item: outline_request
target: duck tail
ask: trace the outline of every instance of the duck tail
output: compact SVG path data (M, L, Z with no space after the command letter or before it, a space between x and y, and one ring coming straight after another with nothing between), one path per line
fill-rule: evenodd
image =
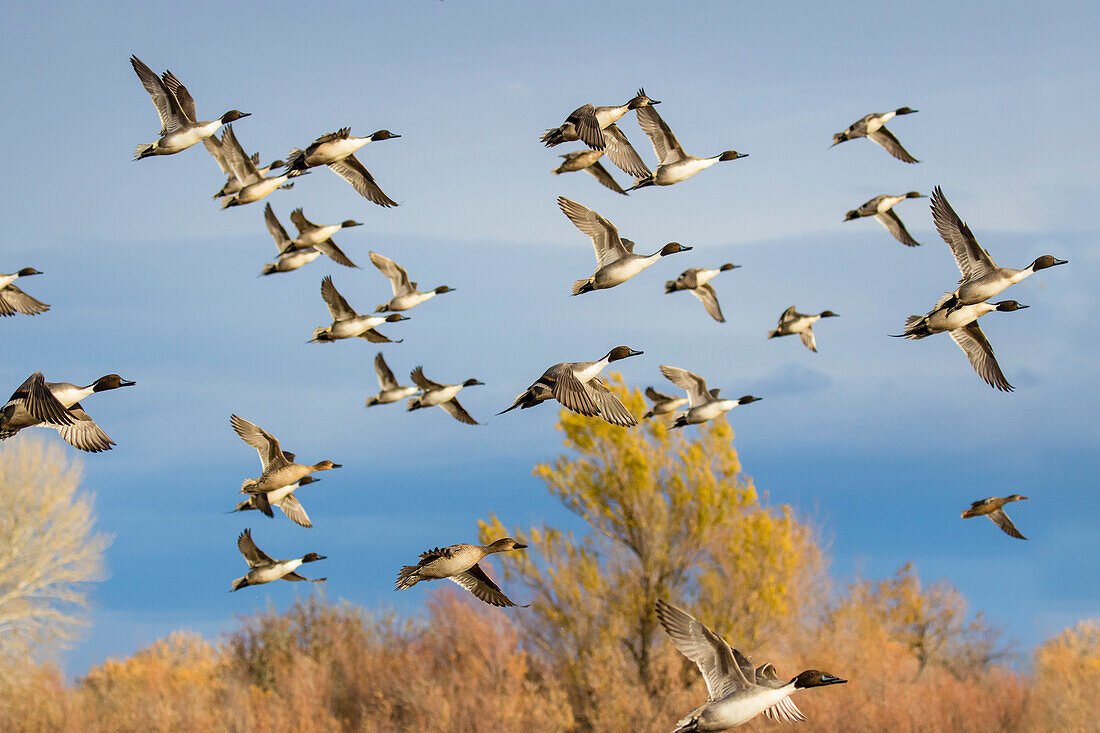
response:
M677 722L677 728L671 733L696 733L698 730L698 719L699 717L697 711L693 711L690 715L682 719Z
M654 410L651 410L649 411L643 415L643 420L648 419L656 415Z
M285 167L288 174L294 171L304 171L308 169L305 163L305 153L302 149L292 148L288 154Z
M141 144L135 147L134 160L138 160L155 155L156 143L151 143L149 144Z
M544 143L546 147L553 147L565 142L564 135L560 127L559 128L547 129L545 133L540 137L540 141Z
M334 341L330 335L327 328L323 327L317 327L314 331L313 336L309 342L312 343L329 343Z
M590 279L575 280L572 286L572 295L577 295L590 292L594 289Z
M264 265L261 271L261 276L270 275L277 272L277 268L276 264L269 263Z
M778 330L773 330L768 333L767 338L770 339L774 338L779 336L780 334Z
M676 281L666 281L665 286L665 293L669 294L677 291L678 289L676 285Z
M926 317L917 315L911 315L906 319L905 330L900 336L910 339L920 339L931 335L931 331L929 330Z
M655 179L653 175L651 175L643 178L637 179L634 185L626 189L626 191L631 191L649 186L655 185Z
M686 415L680 414L676 419L672 425L673 428L685 428L688 424Z
M404 590L412 587L422 579L416 574L420 566L404 566L400 569L395 586L395 590Z

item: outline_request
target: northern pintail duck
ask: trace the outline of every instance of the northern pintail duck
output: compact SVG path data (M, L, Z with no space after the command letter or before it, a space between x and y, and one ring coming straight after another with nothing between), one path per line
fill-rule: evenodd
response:
M806 719L788 697L803 689L846 683L844 679L816 670L806 670L786 683L780 681L772 665L764 664L758 671L745 656L729 645L727 641L685 611L663 600L656 602L657 616L679 652L699 667L708 691L708 701L679 721L674 733L702 733L722 731L745 723L762 713L776 721L796 722Z
M458 544L421 553L419 562L413 566L403 566L398 574L395 590L409 589L422 580L448 579L468 590L477 598L490 605L500 607L513 607L518 605L510 600L479 566L479 561L491 554L515 550L525 549L528 545L522 544L511 538L502 538L488 545Z
M976 373L990 386L1002 391L1010 392L1015 390L1005 377L999 366L990 343L978 323L978 318L992 311L1010 312L1030 307L1011 300L994 303L980 303L949 310L944 304L951 295L946 295L935 305L933 310L924 316L912 315L907 319L905 333L898 335L910 339L921 339L937 333L947 332L965 354Z
M899 202L909 198L918 198L923 196L917 192L912 191L898 196L880 195L873 198L854 210L848 211L845 217L845 221L849 221L864 217L873 217L883 225L892 235L896 240L908 246L919 246L919 242L912 238L893 208Z
M436 295L454 291L456 289L446 285L442 285L426 292L419 292L417 283L411 282L407 271L391 259L370 250L369 255L372 263L390 280L393 297L390 301L377 307L376 311L381 312L402 311L410 309L432 298Z
M579 140L594 150L604 151L614 164L629 175L637 179L649 176L651 172L639 155L615 123L631 110L641 110L660 103L649 98L641 88L634 97L623 105L596 107L589 103L576 109L560 127L546 130L540 139L549 148L565 142Z
M138 145L135 152L135 160L157 155L168 155L178 153L215 134L222 125L250 115L236 110L229 110L218 119L211 121L196 121L195 102L187 90L171 72L167 71L160 77L135 56L131 56L130 61L143 86L150 95L161 122L160 138L153 143Z
M587 416L597 416L614 425L631 427L637 424L637 420L599 377L600 372L611 362L643 354L626 346L618 346L611 350L600 360L583 362L559 363L548 368L538 380L516 398L513 405L498 414L503 414L516 408L527 409L553 398L571 411Z
M216 199L231 196L239 192L242 186L229 164L222 146L222 142L216 134L202 140L203 144L218 164L221 172L227 176L226 184L212 197ZM257 167L257 171L260 176L266 176L270 171L284 166L285 162L277 159L266 166L259 167L259 153L253 153L249 158ZM287 183L282 188L289 189L293 187L294 183Z
M358 267L336 244L330 237L343 229L362 225L362 223L351 220L346 220L338 224L318 225L305 218L302 208L297 208L291 212L290 219L298 231L298 235L287 247L291 250L306 250L315 249L326 255L338 264L348 267L354 268Z
M10 274L0 274L0 316L11 316L18 312L27 315L35 315L48 311L50 306L28 295L13 284L18 278L44 274L31 266Z
M907 107L903 107L895 110L883 113L873 113L866 115L842 132L834 134L832 146L857 138L866 137L883 148L894 157L906 163L919 163L916 159L905 150L895 136L883 125L896 116L914 113L918 111Z
M305 476L297 482L276 490L268 492L263 496L253 494L247 499L238 503L232 512L255 510L263 511L267 516L273 516L270 507L278 507L290 520L303 527L309 528L313 526L306 512L294 493L299 487L321 481L311 476ZM284 453L285 456L290 456L289 460L293 460L293 454Z
M246 576L234 580L231 587L231 592L247 586L263 584L280 579L291 581L305 581L315 583L324 583L327 578L308 579L297 573L296 569L303 564L326 559L326 557L312 552L296 559L280 560L273 559L257 547L251 536L250 529L246 529L239 535L237 546L250 568Z
M376 331L375 327L386 322L398 322L409 318L396 313L384 316L358 314L335 288L330 275L322 279L321 294L334 321L329 327L317 327L310 342L332 342L337 340L357 337L365 339L373 343L395 343L391 339Z
M80 386L69 383L48 383L41 372L35 372L11 395L8 401L0 410L0 440L7 439L25 427L40 426L55 429L63 440L79 450L95 453L109 450L115 444L81 407L80 400L96 393L132 385L136 382L124 380L117 374L105 375L88 386Z
M262 472L259 478L245 480L239 491L256 496L258 504L257 508L270 518L272 514L267 498L270 493L290 486L299 484L300 480L317 471L338 469L342 466L328 459L312 465L294 463L295 455L282 450L278 439L256 425L234 414L231 418L231 425L234 430L245 443L257 450L262 466Z
M386 130L379 130L366 137L361 138L350 135L350 128L342 128L335 132L326 134L320 137L304 150L293 149L288 156L287 171L303 171L313 167L325 165L353 186L358 193L374 203L384 207L391 207L399 205L383 192L372 175L355 156L354 152L370 142L391 139L401 137Z
M696 267L685 270L676 280L666 281L665 292L668 294L682 290L687 290L702 303L707 313L715 320L719 322L725 322L714 288L708 282L721 272L736 269L739 265L727 263L716 269L700 268Z
M705 379L685 369L660 364L660 370L665 377L687 392L689 409L676 417L672 427L679 428L694 424L699 424L716 418L740 405L751 403L763 399L749 395L745 395L735 400L719 398L720 389L708 390Z
M422 390L421 394L411 398L408 403L407 410L411 411L438 405L459 422L472 425L478 424L461 405L455 398L459 391L465 387L475 386L485 384L475 378L471 378L457 385L440 384L426 378L422 366L417 366L410 374L410 378Z
M803 344L811 351L817 352L815 336L812 327L820 318L835 317L839 315L829 310L824 311L818 314L804 314L796 312L796 306L792 305L781 314L779 318L777 329L769 332L767 337L768 339L796 334L799 334Z
M558 174L580 171L586 171L607 188L623 195L628 195L598 160L604 155L604 151L596 150L580 150L561 155L565 161L551 172Z
M971 507L961 514L962 519L986 515L1003 531L1011 537L1026 540L1025 536L1020 533L1003 509L1004 504L1015 501L1025 500L1029 498L1018 494L1014 494L1007 497L989 497L972 503Z
M637 110L637 116L639 124L650 140L660 164L654 173L640 179L627 191L653 185L666 186L680 182L719 162L735 160L748 155L729 150L715 156L702 158L687 154L682 147L669 127L653 107L644 107Z
M634 253L634 242L620 238L617 228L609 221L591 209L564 197L559 197L557 201L560 209L579 230L591 238L597 261L597 268L591 277L573 282L572 294L577 295L600 289L607 289L623 283L655 263L664 256L693 249L672 241L651 255L638 255Z
M257 168L255 163L246 153L236 137L231 125L225 128L222 138L222 149L228 165L240 185L240 190L233 196L224 198L222 206L223 210L231 207L249 204L264 198L278 188L286 189L288 180L304 173L304 171L287 171L280 175L264 177Z
M963 306L980 303L996 295L1009 286L1026 278L1040 270L1059 265L1067 264L1068 260L1061 260L1049 254L1038 257L1028 266L1019 270L997 266L990 256L978 242L969 228L951 207L941 189L937 185L931 198L931 205L934 222L939 233L951 250L961 274L959 287L951 293L943 304L950 310Z
M420 390L416 386L401 386L385 361L381 351L375 356L374 365L378 380L380 390L378 396L367 398L366 407L392 403L411 396Z
M265 264L261 271L261 275L268 275L280 272L289 272L299 268L318 258L322 253L315 247L301 248L296 248L294 243L276 216L269 202L265 207L264 214L265 225L273 238L279 253L277 262Z
M665 395L657 391L652 387L647 387L645 391L645 396L653 402L653 407L644 415L643 420L658 415L662 415L672 413L688 403L688 398L684 397L678 398Z

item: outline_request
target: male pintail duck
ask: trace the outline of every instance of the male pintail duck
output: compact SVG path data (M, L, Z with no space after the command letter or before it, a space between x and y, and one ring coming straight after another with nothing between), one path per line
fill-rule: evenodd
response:
M781 314L779 318L777 329L769 332L767 337L768 339L790 335L799 334L803 344L813 352L817 351L815 336L812 327L820 318L837 317L837 314L829 310L824 311L818 314L801 314L796 311L796 306L792 305Z
M322 253L316 248L295 248L295 244L275 215L270 203L265 206L264 215L265 225L273 238L279 253L278 259L276 263L265 264L260 275L268 275L279 272L289 272L299 268L318 258Z
M848 211L845 217L845 221L849 221L864 217L873 217L878 221L900 242L908 246L919 246L919 242L912 238L893 208L899 202L908 198L918 198L923 196L917 192L912 191L899 196L881 195L875 197L861 205L858 209Z
M652 265L664 256L693 249L672 241L651 255L638 255L634 253L634 242L620 238L617 228L609 221L591 209L564 197L559 197L557 201L560 208L579 230L591 238L597 261L597 269L590 278L574 281L571 294L577 295L600 289L607 289L623 283Z
M611 350L601 360L584 362L560 363L549 367L538 380L516 398L512 406L497 414L502 414L517 408L525 409L533 407L549 399L554 399L571 411L587 416L597 416L614 425L631 427L637 424L637 420L599 377L600 372L611 362L643 354L626 346L618 346Z
M894 157L906 163L918 163L919 161L909 154L895 137L884 125L888 121L896 116L914 113L918 111L907 107L903 107L889 112L868 114L853 124L843 132L834 134L832 146L857 138L866 137L883 148Z
M716 418L739 405L748 404L763 399L749 395L745 395L735 400L719 398L720 389L708 390L705 380L701 377L684 369L660 364L661 373L672 382L687 392L689 409L676 417L672 427L679 428L694 424L699 424Z
M403 566L398 574L395 590L409 589L422 580L448 579L468 590L476 597L490 605L500 607L513 607L518 605L510 600L479 566L478 562L490 554L523 549L528 547L511 538L502 538L489 545L458 544L447 547L433 549L421 554L419 562L413 566Z
M680 398L671 397L658 392L652 387L647 387L645 391L645 396L653 402L653 407L642 417L645 419L658 415L670 414L688 403L688 398L684 397Z
M203 144L218 164L222 173L228 177L223 187L212 197L216 199L231 196L239 192L242 187L240 183L229 164L223 149L222 142L216 134L203 140ZM270 171L284 166L285 162L281 160L275 160L266 166L256 168L260 176L266 176ZM259 153L254 153L249 157L253 164L259 166ZM287 183L282 188L289 189L293 187L294 183Z
M1010 312L1030 307L1011 300L994 303L981 303L959 307L953 311L944 306L951 294L947 294L940 299L931 312L923 316L912 315L907 319L904 333L896 336L911 339L921 339L934 334L946 331L966 355L976 373L990 386L1002 391L1010 392L1014 389L1004 376L995 357L992 347L977 321L979 317L993 311Z
M410 374L410 378L422 391L420 395L412 397L408 403L407 410L411 411L437 405L441 407L456 420L465 424L474 425L478 424L461 405L455 398L459 391L465 387L475 386L485 384L475 378L471 378L459 385L450 385L437 383L425 377L422 366L417 366Z
M1009 286L1026 278L1040 270L1059 265L1067 264L1068 260L1061 260L1049 254L1038 257L1028 266L1019 270L997 266L990 256L978 242L969 228L960 218L948 202L941 189L937 185L931 198L931 206L935 225L943 240L949 245L961 274L958 288L944 301L944 307L953 310L958 307L980 303L996 295Z
M392 403L411 396L419 391L419 387L399 385L393 373L385 362L381 351L375 356L374 365L378 380L380 390L378 396L367 398L366 407Z
M350 128L342 128L335 132L326 134L320 137L304 150L293 149L288 156L287 171L304 171L309 168L325 165L353 186L358 193L374 203L384 207L391 207L399 205L383 192L372 175L353 154L356 150L371 142L402 137L387 130L379 130L366 137L361 138L350 135Z
M35 372L13 394L4 406L0 408L0 440L7 439L25 427L40 426L55 429L63 440L79 450L95 453L109 450L115 444L81 407L80 400L92 394L135 384L115 374L105 375L88 386L79 386L69 383L48 383L41 372Z
M391 339L376 331L375 327L385 322L398 322L409 318L395 313L387 316L361 315L356 312L336 289L330 275L322 279L321 294L334 321L329 327L317 327L310 342L331 342L342 339L357 337L365 339L373 343L395 343Z
M274 506L281 509L288 519L303 527L309 528L313 526L303 507L293 492L302 486L321 481L311 476L305 476L297 482L276 490L268 492L262 497L258 495L249 495L249 498L238 503L232 512L252 510L265 510L264 502L266 499L266 516L273 516L270 507ZM289 455L293 461L293 454L283 453Z
M273 436L254 424L234 414L231 418L231 426L245 443L257 450L262 466L262 472L259 478L245 480L242 484L240 492L255 495L259 503L257 508L270 518L272 514L267 497L270 493L300 482L304 478L317 471L340 468L342 464L337 464L330 460L325 460L313 465L294 463L295 455L282 451L279 441Z
M701 733L722 731L742 724L762 713L776 721L795 722L806 719L788 697L800 690L843 683L847 680L816 670L806 670L786 683L779 681L772 664L762 665L763 680L747 658L720 636L682 609L660 599L656 603L657 616L679 652L699 667L708 691L708 701L679 721L674 733Z
M390 301L377 307L376 312L391 312L408 310L430 299L436 295L454 291L456 289L446 285L442 285L426 292L419 292L417 283L411 282L407 271L391 259L370 250L369 255L372 263L390 280L393 297Z
M324 225L317 225L305 218L302 208L291 211L290 219L298 231L298 236L287 247L292 250L306 250L315 249L321 252L337 263L347 267L357 268L358 266L336 245L331 236L342 229L359 226L363 224L350 219L338 224Z
M623 105L596 107L589 103L576 109L561 126L546 131L540 139L549 148L565 142L580 140L593 150L604 151L612 162L627 174L637 179L648 177L652 173L615 123L631 110L640 110L660 103L649 98L642 88L635 96Z
M716 269L697 268L688 268L675 280L666 282L664 293L668 294L682 290L687 290L702 303L707 313L715 320L719 322L725 322L714 288L708 282L719 273L738 268L739 265L727 263Z
M0 316L11 316L18 312L27 315L35 315L48 311L50 306L28 295L13 284L18 278L44 274L32 267L28 267L11 274L0 274Z
M135 56L131 56L130 61L143 86L150 95L161 122L160 139L154 142L137 146L135 153L135 160L157 155L168 155L178 153L215 134L222 125L250 115L236 110L230 110L216 120L205 122L196 121L195 104L189 92L170 71L166 71L162 77L158 77L148 66Z
M246 576L234 580L231 587L231 592L250 585L258 585L281 579L289 581L305 581L315 583L325 583L326 578L310 580L295 572L302 564L326 559L326 557L312 552L299 558L286 560L275 560L259 549L251 538L250 529L245 529L239 536L237 544L239 550L246 560L250 568Z
M660 164L654 173L639 180L627 191L653 185L666 186L682 181L719 162L734 160L748 156L732 150L726 151L716 156L704 158L688 155L684 150L669 127L653 107L645 107L637 109L637 116L639 124L650 140Z
M236 137L231 125L227 125L222 137L222 150L228 165L240 185L240 189L234 196L224 198L222 209L248 204L263 199L275 190L281 188L286 189L287 180L309 171L288 171L276 176L265 177L261 175L254 162L246 153Z
M1014 494L1007 497L989 497L972 503L971 507L961 514L961 518L970 518L983 515L987 516L1003 531L1011 537L1026 540L1025 536L1020 533L1003 509L1004 504L1015 501L1025 500L1029 498L1018 494Z
M607 188L623 195L627 194L598 160L604 155L604 151L596 150L580 150L561 155L564 161L561 165L551 171L556 174L580 171L585 171L592 175L595 179Z

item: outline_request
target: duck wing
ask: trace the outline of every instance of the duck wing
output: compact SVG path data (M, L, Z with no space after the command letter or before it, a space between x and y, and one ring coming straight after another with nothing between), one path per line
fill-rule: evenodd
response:
M234 430L245 443L257 450L262 466L262 470L265 474L270 470L281 468L290 463L280 446L279 440L258 426L234 414L231 417L231 425Z
M637 179L645 178L653 174L617 125L613 123L603 129L606 156L618 167L629 175ZM608 187L625 194L616 184ZM599 166L598 162L593 166Z
M236 137L231 125L225 125L222 140L222 151L228 165L242 188L260 182L262 178L257 169L256 165L246 153Z
M197 120L194 100L192 96L183 84L170 71L166 70L161 77L162 82L167 89L175 98L178 103L180 110L188 122L196 122Z
M1009 392L1014 391L1013 386L1008 382L1000 368L989 342L977 321L975 321L965 326L948 332L956 344L963 350L975 371L989 385L999 390Z
M237 543L238 549L244 557L250 568L271 565L275 563L274 559L269 556L257 547L251 536L250 529L246 529L239 535Z
M747 677L735 654L739 656L724 640L692 616L679 608L662 600L658 600L656 608L658 617L679 652L697 665L707 686L710 701L720 699L735 691L750 688L753 684ZM748 669L752 669L752 665L746 662Z
M626 427L632 427L637 424L637 420L599 377L595 377L585 385L591 397L599 409L598 415L603 419L611 424Z
M593 416L599 414L600 410L590 394L585 384L577 378L571 364L563 363L547 369L540 381L546 380L550 382L552 395L557 401L571 411L587 416Z
M317 230L319 226L309 221L304 215L302 207L292 210L290 217L291 221L297 229L300 235Z
M1002 530L1007 534L1012 537L1026 540L1027 538L1021 534L1007 515L1002 508L998 509L988 514L989 518Z
M799 335L804 346L813 352L817 352L816 341L812 326L807 326Z
M501 590L487 575L477 563L463 573L449 577L449 579L471 592L477 598L488 604L499 607L513 607L518 605L509 599Z
M780 315L778 323L779 327L781 327L786 323L793 320L801 315L796 310L796 306L792 305Z
M444 385L435 382L427 378L424 374L422 366L416 366L410 373L410 378L421 390L428 391L442 389Z
M450 400L439 405L455 419L460 422L471 425L477 425L479 424L461 405L454 397Z
M594 106L589 103L578 108L566 118L565 125L572 124L580 140L593 149L602 151L605 147L605 140L597 119Z
M715 320L719 322L725 322L714 288L708 282L693 288L689 288L689 292L694 296L701 301L707 313Z
M332 281L331 275L323 278L321 288L321 294L334 321L339 321L354 318L359 315L336 289Z
M655 403L672 401L674 398L660 393L651 387L647 387L645 391L645 396Z
M342 159L328 164L329 168L353 186L358 193L374 203L384 207L393 207L399 205L383 192L373 177L354 155L349 155Z
M229 176L234 176L226 161L220 138L215 134L203 139L203 145L216 161L222 173Z
M949 246L962 276L960 283L980 278L997 267L993 260L977 241L971 230L961 219L953 209L944 195L941 188L936 186L931 197L931 207L935 225L941 237Z
M338 264L347 267L355 268L359 267L334 243L334 241L330 238L313 246Z
M146 90L150 95L159 117L161 124L161 130L159 134L162 136L180 129L186 121L185 117L176 98L165 86L162 80L143 62L135 56L131 56L130 60L135 72Z
M919 161L906 151L894 135L883 125L876 131L867 135L870 140L882 147L895 158L907 163L918 163Z
M309 579L302 576L295 571L291 571L285 575L283 575L281 579L289 581L302 581L314 583L323 583L327 581L327 578Z
M371 343L400 343L404 339L393 340L383 334L372 328L361 333L357 336L366 340Z
M636 109L638 124L650 139L660 165L668 165L684 159L687 155L671 130L652 106L645 106Z
M578 229L590 237L594 248L598 269L621 259L629 253L620 237L616 227L609 221L594 211L576 202L560 196L557 201L560 209Z
M411 284L407 271L391 259L370 250L369 256L373 264L389 279L394 297L406 295L415 292L415 288Z
M94 453L110 450L114 443L83 409L78 402L67 411L74 418L74 422L68 425L54 425L61 438L74 447L83 451Z
M689 398L689 407L693 407L709 402L712 398L703 378L685 369L660 364L659 368L663 375L672 382L686 391Z
M875 218L891 233L896 240L908 246L919 246L919 244L907 231L903 223L893 209L890 209L885 212L875 214Z
M281 224L274 213L270 203L267 203L264 210L264 219L266 227L273 238L280 254L284 252L293 243L285 229Z
M34 418L51 426L71 425L76 419L53 394L45 382L42 372L36 372L29 377L11 396L4 409L14 404L20 405Z
M12 315L16 312L27 315L36 315L49 310L50 306L30 296L14 285L10 285L0 290L0 316Z
M281 499L272 504L281 509L286 516L292 521L300 526L310 528L313 526L306 512L299 501L293 493L289 493Z
M380 388L383 391L400 387L393 373L385 362L382 352L380 352L375 356L374 365Z
M607 188L623 195L628 195L614 179L608 171L602 165L599 160L583 169L593 176L599 182Z

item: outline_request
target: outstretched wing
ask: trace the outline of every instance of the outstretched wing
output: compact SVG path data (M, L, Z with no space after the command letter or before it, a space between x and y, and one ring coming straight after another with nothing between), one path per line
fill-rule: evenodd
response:
M1027 538L1021 534L1001 507L987 515L991 520L1002 530L1007 534L1015 538L1027 540Z
M94 453L110 450L115 443L107 435L77 403L67 410L75 420L72 424L54 426L61 438L74 447L83 451Z
M273 564L275 561L269 556L257 547L251 536L250 529L246 529L239 535L237 545L239 550L244 557L251 568Z
M16 312L27 315L36 315L49 310L50 306L30 296L14 285L10 285L0 290L0 316L12 315Z
M719 322L725 322L714 288L709 283L705 283L694 288L690 288L689 292L701 301L707 313L715 320Z
M158 114L161 124L161 136L179 129L184 121L184 115L176 98L165 86L162 80L143 62L135 56L131 56L130 60L133 67L144 87L151 97Z
M904 225L893 209L889 209L882 213L876 213L875 218L900 242L908 246L919 246L919 243L909 234Z
M1014 390L1013 386L1006 379L997 362L991 346L979 324L975 321L965 326L948 332L950 336L966 355L977 374L989 385L999 390L1009 392Z
M477 598L491 605L499 607L511 607L519 605L509 599L501 590L485 573L477 563L467 571L458 575L452 576L449 579L471 592Z
M400 387L393 373L385 362L382 352L380 352L375 356L374 365L380 388L383 391L390 389L394 389Z
M961 274L960 283L980 278L997 267L986 251L982 248L969 228L954 211L938 185L934 190L931 199L931 207L935 225L941 237L948 245L955 259Z
M892 133L883 125L876 131L868 135L869 139L882 147L895 158L907 163L918 163L919 161L906 151Z
M414 289L411 285L407 271L394 261L371 250L369 256L372 262L385 276L390 282L394 297L411 293Z
M444 385L435 382L427 378L424 374L422 366L416 366L410 373L411 380L422 390L427 391L441 389Z
M280 254L293 242L285 230L274 213L270 203L267 203L264 210L264 218L266 227L273 238Z
M289 463L276 438L258 426L234 414L231 417L231 425L235 431L245 443L257 450L262 464L262 469L265 473L272 468L279 468Z
M685 369L660 364L659 369L669 380L686 391L689 398L689 406L694 407L710 401L711 397L703 378Z
M466 424L475 425L479 424L461 405L456 399L452 398L451 400L441 403L440 406L449 414L458 421Z
M332 281L331 275L323 278L321 288L321 294L334 321L345 320L357 317L358 313L354 310L336 289Z
M374 203L384 207L393 207L399 205L383 192L373 177L354 155L349 155L343 159L328 164L329 168L353 186L358 193Z
M635 109L639 125L650 139L660 165L668 165L677 162L687 156L671 130L653 106L645 106Z
M623 427L631 427L637 424L637 419L625 407L618 398L598 376L586 383L589 393L599 409L599 416L611 424Z
M678 651L698 666L708 689L709 701L720 699L739 689L748 689L752 684L735 657L736 652L720 637L692 616L679 608L662 600L658 600L656 609L659 620L670 636ZM752 669L751 663L747 668Z
M629 175L637 179L653 175L640 156L616 124L612 123L602 130L605 142L605 154L615 165ZM617 188L617 184L608 188ZM593 166L599 166L598 162Z
M597 262L597 268L601 268L624 257L628 251L620 237L616 227L609 221L596 212L576 202L560 196L557 201L560 209L572 222L577 228L591 238Z

